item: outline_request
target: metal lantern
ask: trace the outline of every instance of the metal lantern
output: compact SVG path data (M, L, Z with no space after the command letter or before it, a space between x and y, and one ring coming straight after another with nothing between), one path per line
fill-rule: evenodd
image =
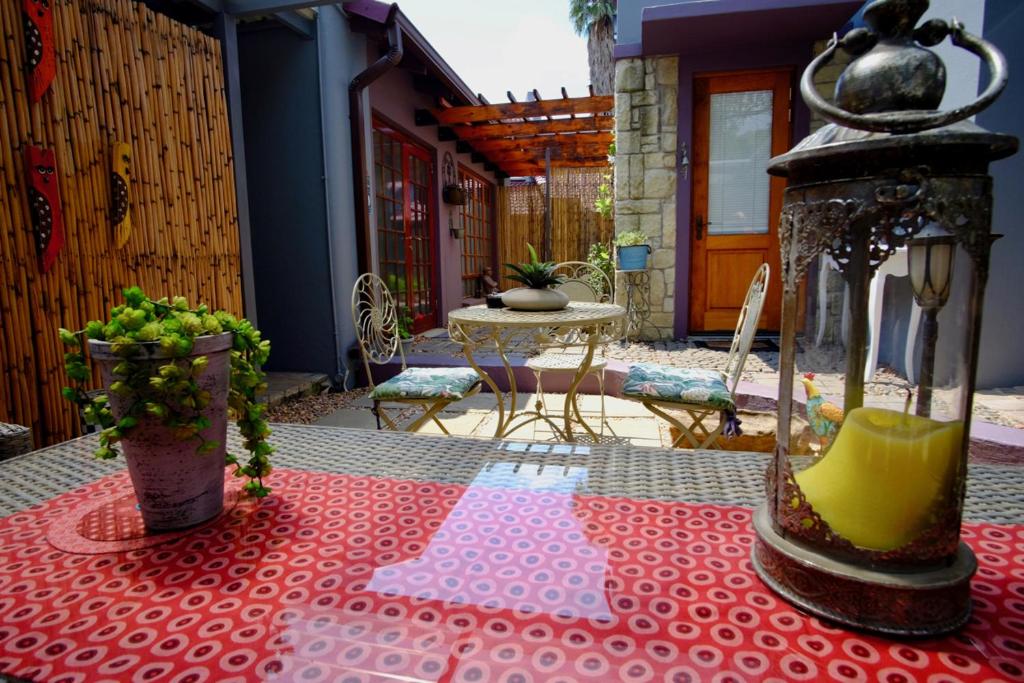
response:
M788 178L780 228L784 290L781 341L777 449L767 475L767 502L755 515L754 565L763 582L786 599L815 614L855 627L893 635L932 635L960 628L970 614L969 583L977 562L960 535L982 307L991 243L991 161L1014 154L1018 145L1015 137L989 132L966 120L992 103L1007 84L1006 60L991 44L964 31L960 23L932 20L918 26L928 0L875 0L864 11L867 25L832 43L804 72L800 91L810 107L832 122L769 163L769 173ZM849 289L849 330L841 411L834 405L831 437L816 454L798 455L800 443L791 439L799 286L811 264L826 253L835 261ZM912 339L920 367L916 384L910 382L895 395L865 384L870 281L879 266L898 252L907 258L915 300L924 317L921 340ZM987 62L991 82L972 104L947 112L937 111L945 90L945 65L930 49L947 38ZM840 48L855 57L838 80L834 106L818 96L812 78ZM822 418L808 398L807 419Z

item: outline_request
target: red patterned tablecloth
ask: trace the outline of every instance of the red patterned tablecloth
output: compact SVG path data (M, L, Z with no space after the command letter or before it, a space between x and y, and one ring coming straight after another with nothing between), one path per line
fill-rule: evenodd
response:
M471 487L280 470L273 477L274 495L260 502L241 501L214 524L158 546L102 555L58 551L46 540L51 531L106 498L123 496L128 484L125 474L110 477L0 521L0 673L44 681L465 681L552 682L557 681L814 680L919 682L1024 680L1024 527L967 524L963 535L978 555L980 568L973 584L974 615L960 635L937 640L898 642L840 630L799 613L766 589L751 571L751 511L742 508L595 497L573 493L584 480L566 471L561 484L539 479L520 489L484 483Z

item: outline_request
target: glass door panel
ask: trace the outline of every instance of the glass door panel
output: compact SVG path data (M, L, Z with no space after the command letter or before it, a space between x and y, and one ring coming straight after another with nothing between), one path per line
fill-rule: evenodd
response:
M379 273L395 297L401 319L411 320L411 332L416 333L428 330L437 325L437 316L432 209L432 173L430 152L414 144L395 132L382 127L374 130L374 140Z
M708 233L712 235L721 234L763 234L769 232L769 211L770 177L765 170L771 155L773 92L769 90L712 94L710 100L708 180Z

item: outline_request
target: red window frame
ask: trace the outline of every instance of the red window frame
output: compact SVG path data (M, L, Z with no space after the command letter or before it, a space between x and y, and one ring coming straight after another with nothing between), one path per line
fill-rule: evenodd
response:
M439 298L436 249L434 164L432 151L411 138L386 121L375 116L373 122L373 139L378 272L394 295L400 314L411 318L410 332L419 333L437 326L439 318Z
M466 203L460 207L458 215L462 232L462 268L463 296L470 298L483 296L481 289L482 268L489 265L492 269L492 276L497 280L496 262L497 244L494 216L494 186L479 175L461 165L458 168L458 182L466 193Z

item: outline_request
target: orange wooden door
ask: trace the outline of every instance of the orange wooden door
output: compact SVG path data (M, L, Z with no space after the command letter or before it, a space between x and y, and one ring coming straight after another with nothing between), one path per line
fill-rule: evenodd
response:
M780 269L778 223L785 180L766 175L768 158L785 152L790 146L790 102L791 72L787 70L708 75L696 78L694 103L693 196L691 222L690 331L733 331L749 285L757 268L766 261L773 271L759 327L777 332L780 324Z

